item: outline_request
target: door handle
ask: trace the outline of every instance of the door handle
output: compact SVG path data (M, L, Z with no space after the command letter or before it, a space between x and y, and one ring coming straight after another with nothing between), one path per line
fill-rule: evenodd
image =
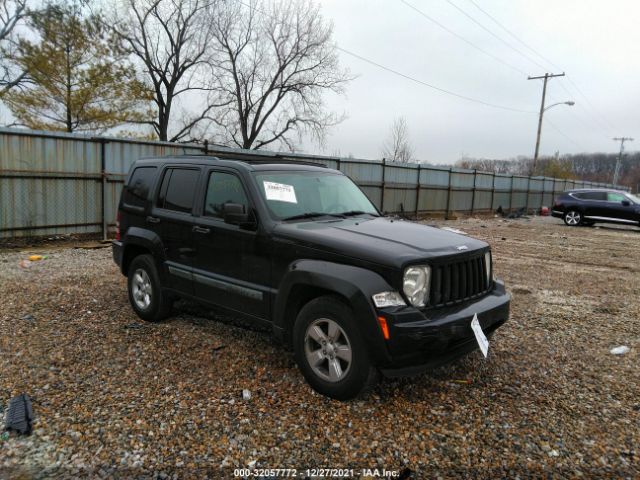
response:
M146 219L147 222L150 223L160 223L160 218L151 216L147 216Z
M199 233L206 234L210 232L210 229L205 227L195 226L192 229L193 232Z

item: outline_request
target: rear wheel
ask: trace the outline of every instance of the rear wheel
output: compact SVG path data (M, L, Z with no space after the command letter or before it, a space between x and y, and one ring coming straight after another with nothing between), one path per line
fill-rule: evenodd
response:
M319 393L340 400L348 400L360 395L377 381L377 370L372 366L363 340L358 329L353 320L353 311L337 297L324 296L313 300L301 309L294 325L293 334L294 350L296 361L307 382Z
M128 277L128 289L129 299L132 306L137 315L144 320L154 322L159 321L169 316L173 301L167 294L163 292L158 274L153 257L149 253L135 257L129 266Z
M569 210L571 211L566 212L564 216L564 221L566 225L571 226L577 226L581 224L583 219L582 215L579 211L573 210Z

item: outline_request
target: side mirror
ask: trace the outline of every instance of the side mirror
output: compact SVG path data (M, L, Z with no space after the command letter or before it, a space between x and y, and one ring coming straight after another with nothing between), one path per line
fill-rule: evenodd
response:
M241 226L239 227L243 228L250 229L255 227L256 222L252 219L252 215L246 211L246 205L230 203L225 203L223 206L223 216L225 223Z
M631 205L630 201L628 200L624 200L620 203L624 206L627 207Z

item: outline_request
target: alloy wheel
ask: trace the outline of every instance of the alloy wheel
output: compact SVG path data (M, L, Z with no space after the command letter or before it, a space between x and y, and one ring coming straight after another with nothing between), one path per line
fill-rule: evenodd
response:
M144 269L137 269L134 274L131 285L133 298L136 306L142 310L146 310L151 303L152 291L151 281L147 273Z
M350 369L352 362L352 350L350 342L345 332L339 324L333 320L325 318L321 318L312 322L305 331L304 347L305 355L310 367L316 375L326 381L334 383L344 379Z
M581 219L581 214L575 211L571 211L566 214L565 218L568 225L570 225L574 226L579 224Z

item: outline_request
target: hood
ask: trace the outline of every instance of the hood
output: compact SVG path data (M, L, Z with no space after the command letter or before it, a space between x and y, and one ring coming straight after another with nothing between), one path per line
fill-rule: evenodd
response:
M467 253L487 248L488 244L470 237L409 221L380 217L371 219L365 218L352 218L341 220L333 219L329 220L279 224L274 231L278 237L298 242L310 247L393 267L400 268L407 264L430 258Z

